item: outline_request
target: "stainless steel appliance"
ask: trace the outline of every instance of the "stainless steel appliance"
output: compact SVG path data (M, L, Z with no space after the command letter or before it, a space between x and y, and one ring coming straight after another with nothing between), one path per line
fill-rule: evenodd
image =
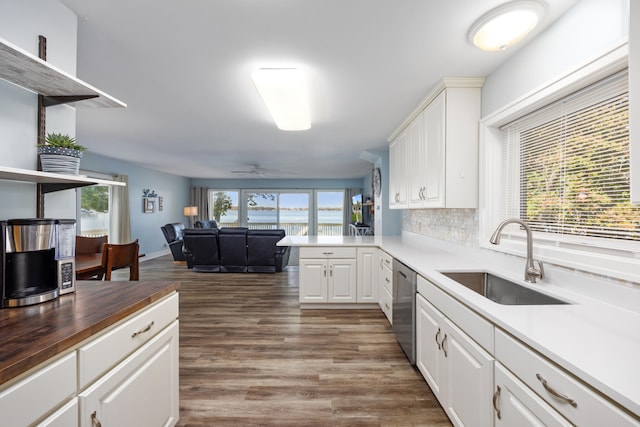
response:
M416 337L415 330L416 308L417 276L415 271L398 261L394 259L393 266L393 292L392 299L393 307L392 311L393 315L393 330L396 338L403 350L412 365L415 365L416 357Z
M57 298L61 290L65 293L75 289L75 270L74 266L75 246L75 220L35 219L12 219L0 222L1 245L0 258L0 288L1 292L0 307L17 307L45 302Z

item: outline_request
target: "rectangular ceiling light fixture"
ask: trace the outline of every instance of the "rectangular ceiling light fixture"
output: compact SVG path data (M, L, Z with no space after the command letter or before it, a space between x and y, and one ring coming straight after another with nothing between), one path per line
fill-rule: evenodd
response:
M295 68L265 68L256 70L252 75L252 79L257 89L279 129L287 131L308 130L311 126L307 91L302 71Z

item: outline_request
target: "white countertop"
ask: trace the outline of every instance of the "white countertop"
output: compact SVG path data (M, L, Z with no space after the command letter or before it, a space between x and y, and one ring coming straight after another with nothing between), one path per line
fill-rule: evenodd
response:
M353 237L289 236L277 243L282 246L375 246L379 247L499 327L508 332L640 417L640 290L631 286L545 265L545 279L533 285L523 282L525 259L480 249L461 246L446 242L407 233L402 237L398 236ZM521 306L500 305L489 300L442 275L439 271L479 271L490 272L569 302L569 305Z

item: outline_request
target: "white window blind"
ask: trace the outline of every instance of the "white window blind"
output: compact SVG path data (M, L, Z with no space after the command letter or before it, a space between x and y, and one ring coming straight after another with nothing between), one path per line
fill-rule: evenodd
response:
M502 214L504 218L517 217L529 223L535 231L560 235L629 240L640 240L640 208L630 204L628 86L627 70L616 74L504 126L505 142L503 156L504 161L503 190L504 201Z

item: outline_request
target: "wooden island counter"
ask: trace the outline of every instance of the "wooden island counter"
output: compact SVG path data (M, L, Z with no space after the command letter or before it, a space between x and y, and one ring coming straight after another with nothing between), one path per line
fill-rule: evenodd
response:
M75 293L64 295L52 301L26 307L0 309L0 410L7 425L90 425L95 422L109 420L108 425L174 425L178 418L178 282L137 281L133 282L77 281ZM154 408L143 408L130 396L156 394Z

